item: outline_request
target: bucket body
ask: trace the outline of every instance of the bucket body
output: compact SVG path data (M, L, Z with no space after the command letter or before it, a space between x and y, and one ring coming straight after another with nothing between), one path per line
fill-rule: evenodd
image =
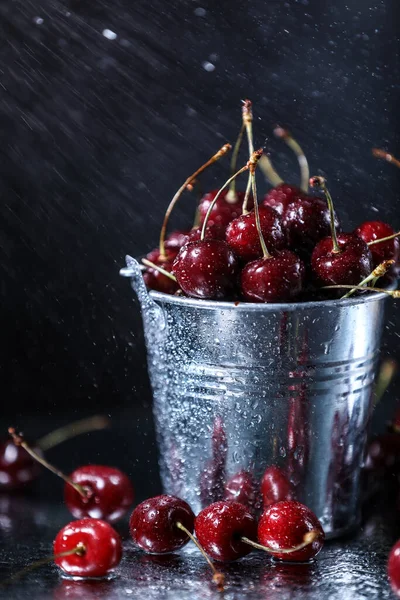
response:
M376 294L344 300L291 304L258 304L204 301L147 291L138 262L127 256L127 268L120 273L129 277L141 306L148 357L148 369L154 396L154 414L158 437L161 477L165 492L186 499L196 512L209 503L237 493L239 478L252 479L258 486L267 468L273 467L287 485L286 494L309 506L319 518L327 536L335 537L355 527L359 520L360 476L372 404L372 388L378 359L386 295Z

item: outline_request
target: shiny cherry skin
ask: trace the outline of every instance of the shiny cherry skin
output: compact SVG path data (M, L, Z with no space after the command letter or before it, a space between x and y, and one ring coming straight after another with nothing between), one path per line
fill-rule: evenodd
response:
M186 244L180 251L174 262L172 271L184 293L191 297L203 299L225 299L236 289L238 270L238 262L233 252L225 242L220 240L204 240Z
M160 495L144 501L135 508L130 518L130 532L135 545L142 549L147 553L158 554L165 554L174 552L184 546L189 540L187 534L175 525L179 522L183 525L192 533L194 528L195 516L191 508L185 501L173 496L167 495Z
M225 227L235 218L241 215L242 211L242 206L245 196L244 192L238 191L236 192L237 198L236 202L229 202L225 199L229 191L224 189L212 210L207 224L211 226L215 224L224 226ZM218 189L205 194L199 204L200 224L202 225L205 219L208 209L218 192ZM249 208L251 208L252 202L249 198Z
M227 482L225 486L225 491L224 498L225 500L238 502L246 506L249 510L254 511L259 508L259 494L257 481L251 472L245 470L241 470L232 476Z
M394 592L397 596L400 596L400 539L392 548L390 552L388 562L387 569L389 581L392 588Z
M154 268L147 267L143 274L143 278L148 289L168 294L173 294L177 291L179 287L177 283ZM147 259L155 264L160 266L166 271L171 272L173 262L179 250L180 249L166 249L166 260L160 259L160 253L158 249L153 249L146 257Z
M229 246L240 259L246 262L259 258L262 254L262 250L259 237L256 226L255 213L252 211L245 215L242 215L231 221L226 230L226 240ZM259 212L261 229L267 248L272 251L282 249L286 246L286 241L281 219L278 213L270 207L259 207Z
M0 445L0 490L18 490L31 483L36 479L40 472L40 465L27 453L25 449L15 444L11 439L6 439ZM39 449L34 448L35 452L42 454Z
M371 253L367 245L361 238L354 234L339 234L337 237L340 252L336 253L332 251L333 246L331 237L327 237L321 240L316 246L313 251L311 259L312 270L317 280L320 285L356 285L371 273L372 269L372 258Z
M292 486L287 476L279 467L272 465L265 470L261 482L261 493L264 509L275 503L280 501L292 499Z
M296 501L290 500L285 500L280 502L273 504L264 511L258 523L258 539L259 543L273 549L288 549L299 545L303 543L305 534L313 530L318 532L319 536L310 544L309 544L302 549L291 553L279 553L273 554L274 558L285 561L294 562L306 562L312 559L319 553L323 545L325 536L321 524L313 512L306 506Z
M369 246L369 248L372 255L373 267L374 268L385 260L390 260L392 259L398 262L400 255L400 243L397 237L390 240ZM395 233L394 229L389 225L380 221L369 221L363 223L356 229L354 233L363 239L367 244L372 241L392 235Z
M326 201L320 198L308 196L303 196L292 201L287 207L283 217L283 226L286 232L289 247L296 251L310 253L313 249L317 242L330 234L330 213ZM338 219L335 214L335 227L338 232L340 227Z
M178 252L179 252L180 248L188 242L188 238L190 231L186 230L185 231L177 230L172 232L165 240L165 249L172 253L175 253L175 257Z
M212 504L201 511L197 517L195 523L195 531L197 539L205 551L212 559L224 562L232 561L245 556L252 550L251 546L241 541L241 537L246 537L254 541L256 540L257 530L257 525L255 517L252 514L244 505L233 501L220 501Z
M113 522L121 518L133 504L134 494L132 485L128 477L118 469L112 467L97 465L90 465L77 468L70 476L71 480L84 488L88 495L84 497L70 485L66 482L64 490L64 496L66 504L73 516L79 519L87 517L102 519Z
M289 204L295 200L304 197L304 192L296 186L284 183L282 183L269 191L263 199L262 206L269 206L275 210L283 217Z
M55 563L66 573L75 577L104 577L114 570L120 562L122 555L122 545L120 536L107 522L96 519L87 518L73 521L60 530L55 539L53 546L54 554L57 555L71 550L82 545L81 553L56 558Z
M242 295L246 301L251 302L277 303L290 301L296 298L302 290L305 272L303 263L297 255L288 250L284 250L275 253L272 257L258 259L247 264L242 271L240 282Z

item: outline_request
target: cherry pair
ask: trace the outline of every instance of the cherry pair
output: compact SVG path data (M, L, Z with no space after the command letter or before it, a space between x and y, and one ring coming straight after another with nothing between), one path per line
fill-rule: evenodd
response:
M65 481L64 494L65 503L73 516L77 518L90 517L98 519L105 519L111 522L118 520L123 516L133 503L134 495L132 484L127 476L118 469L101 465L90 465L79 467L68 477L50 464L27 443L22 434L17 434L14 428L8 429L16 448L20 447L32 458Z

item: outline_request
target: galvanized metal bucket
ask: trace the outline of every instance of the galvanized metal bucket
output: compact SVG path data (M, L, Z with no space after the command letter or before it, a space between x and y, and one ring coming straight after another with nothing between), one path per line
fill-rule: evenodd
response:
M120 272L130 279L141 306L148 357L148 368L154 396L154 413L158 436L161 476L165 491L186 499L196 512L206 503L224 497L226 481L243 470L250 471L259 482L267 466L278 466L289 480L293 496L310 507L318 516L328 536L335 537L356 526L359 520L360 476L367 431L372 405L372 389L378 356L383 322L385 294L376 294L343 300L290 304L257 304L205 301L147 291L138 262L127 256L127 267Z

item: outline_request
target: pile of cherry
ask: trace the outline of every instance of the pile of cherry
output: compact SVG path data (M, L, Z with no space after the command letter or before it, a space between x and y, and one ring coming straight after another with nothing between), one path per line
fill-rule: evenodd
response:
M219 191L208 192L200 198L192 230L172 232L167 238L166 232L171 212L184 191L196 189L199 175L208 167L228 152L232 146L226 144L208 161L187 179L174 196L167 210L161 230L159 248L152 251L143 259L144 279L149 289L169 294L175 294L204 299L275 303L293 301L321 300L360 293L373 289L379 277L384 277L384 285L398 273L400 249L398 235L390 225L376 220L362 223L353 232L343 233L324 179L318 176L310 178L307 160L300 146L287 131L280 128L275 129L276 135L284 140L297 155L301 170L301 187L285 183L275 171L270 160L259 150L254 151L253 141L251 101L245 100L242 109L242 127L233 152L231 165L232 175ZM274 186L258 204L255 172L258 164ZM244 132L248 133L249 161L236 172L236 161ZM248 172L246 192L236 191L236 176ZM324 198L309 194L309 186L323 192ZM397 164L392 156L375 150L375 154Z
M191 540L204 556L213 572L212 581L220 591L224 589L225 577L213 561L219 564L240 559L255 549L267 552L276 560L292 562L304 562L312 560L320 551L324 542L324 531L318 519L310 509L294 499L294 493L286 474L273 464L266 469L259 485L248 471L241 471L226 483L222 499L206 505L197 516L185 500L169 495L160 495L144 501L133 510L130 519L130 533L135 545L143 551L152 554L168 554L180 549ZM10 427L10 439L0 445L0 491L16 490L35 479L38 474L39 465L43 465L65 481L64 500L75 519L59 531L54 542L54 555L48 559L54 561L67 576L82 578L108 577L121 561L123 550L120 536L111 525L125 515L135 501L133 487L128 477L117 468L99 465L81 466L67 476L46 461L43 451L68 438L58 431L31 445ZM387 431L370 442L365 468L366 472L380 478L400 472L400 410L395 416ZM400 541L391 549L388 565L388 574L393 590L400 595ZM389 360L383 364L375 393L376 401L380 398L394 374L397 365ZM81 432L104 427L104 422L97 417L82 421Z

